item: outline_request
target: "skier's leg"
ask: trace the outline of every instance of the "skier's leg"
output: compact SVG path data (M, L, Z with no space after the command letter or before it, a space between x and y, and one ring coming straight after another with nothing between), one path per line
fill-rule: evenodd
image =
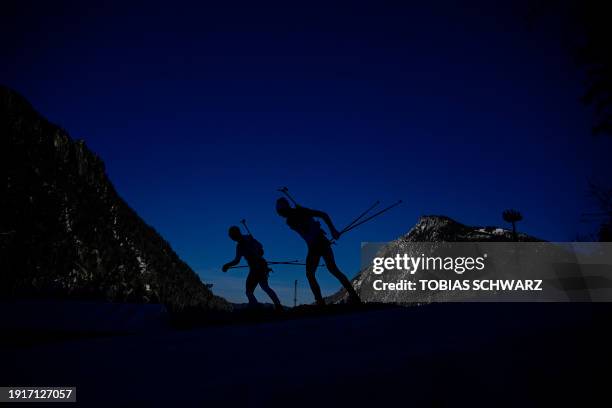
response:
M254 295L254 291L258 283L254 273L250 272L246 280L246 295L248 299L249 305L250 307L257 306L258 302L255 296Z
M312 292L318 305L326 305L322 297L320 287L316 279L315 274L321 257L318 251L309 248L308 253L306 259L306 275Z
M270 297L274 304L277 310L278 309L282 309L282 306L280 301L278 297L275 292L271 289L268 283L268 279L267 276L260 280L259 284L263 291Z
M361 302L359 297L352 285L349 279L341 272L336 263L332 249L329 247L323 251L322 256L327 268L332 275L338 279L343 286L347 291L352 301L360 303Z

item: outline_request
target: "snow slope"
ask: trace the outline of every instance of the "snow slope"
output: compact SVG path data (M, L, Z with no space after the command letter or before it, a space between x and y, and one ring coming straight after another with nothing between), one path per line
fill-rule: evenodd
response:
M596 396L600 383L608 378L597 373L598 364L609 366L610 356L609 337L604 330L611 315L609 306L589 304L436 304L410 308L398 308L341 315L256 324L247 324L58 342L35 346L2 348L1 353L0 385L77 385L77 400L84 405L111 406L282 406L287 407L356 406L538 406L559 402L581 406Z

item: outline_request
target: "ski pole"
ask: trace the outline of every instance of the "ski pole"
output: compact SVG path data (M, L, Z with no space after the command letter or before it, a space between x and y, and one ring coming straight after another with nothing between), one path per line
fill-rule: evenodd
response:
M267 263L269 264L297 264L301 261L297 260L293 260L291 261L273 261Z
M297 260L293 260L291 261L277 261L267 262L267 264L278 264L297 265L306 265L298 263L301 261ZM233 266L228 269L245 268L250 267L247 265L240 265L236 266Z
M375 203L357 217L349 224L342 230L340 231L340 235L341 234L361 219L374 208L381 202L378 199Z
M296 206L298 206L298 204L297 203L289 193L289 191L287 187L285 186L283 187L282 187L277 190L287 196L292 203Z
M269 262L266 264L271 265L288 265L301 266L305 266L306 264L307 263L293 262ZM250 266L248 265L237 265L239 266L235 266L228 268L230 269L234 269L247 268ZM321 264L317 266L320 267L324 267L325 265L326 264Z
M306 263L302 263L286 262L278 262L274 263L270 263L268 264L279 265L288 265L303 266L307 265ZM324 267L325 265L326 264L321 264L317 266L320 267Z
M341 234L343 234L361 225L374 218L395 207L402 203L402 200L400 200L395 203L387 207L356 223L342 231Z

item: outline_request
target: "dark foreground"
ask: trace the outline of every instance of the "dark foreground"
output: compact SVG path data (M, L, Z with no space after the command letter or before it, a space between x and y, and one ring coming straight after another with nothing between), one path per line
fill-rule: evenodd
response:
M38 342L34 332L25 335L31 341L3 341L0 352L0 385L77 386L78 405L117 406L273 406L296 407L343 406L498 406L588 405L600 399L598 405L608 405L612 345L608 329L612 318L612 307L604 304L439 304L407 308L386 308L328 315L317 313L305 317L276 319L252 323L226 324L187 330L177 330L161 325L131 333L93 332L89 335L67 337L42 335ZM10 339L11 334L4 332L4 339Z

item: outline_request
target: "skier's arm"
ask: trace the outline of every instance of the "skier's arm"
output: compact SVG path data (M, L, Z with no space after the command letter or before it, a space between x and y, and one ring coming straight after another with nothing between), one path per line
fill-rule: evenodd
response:
M325 222L329 229L331 234L334 239L338 239L340 236L340 234L335 227L331 219L328 214L322 211L309 209L309 213L310 211L311 216L322 219Z
M239 263L242 256L237 246L236 251L236 253L235 258L231 261L222 266L222 270L223 272L227 272L228 269L238 264Z

